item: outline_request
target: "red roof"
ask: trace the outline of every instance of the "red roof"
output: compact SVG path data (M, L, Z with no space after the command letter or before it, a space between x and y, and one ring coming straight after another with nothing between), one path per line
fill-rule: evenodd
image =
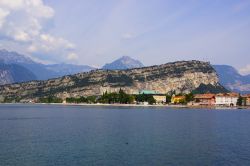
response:
M196 99L211 99L215 97L215 94L197 94L193 97Z

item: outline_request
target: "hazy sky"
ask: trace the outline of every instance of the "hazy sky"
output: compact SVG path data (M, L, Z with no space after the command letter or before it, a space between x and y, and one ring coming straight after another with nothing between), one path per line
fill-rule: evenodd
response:
M0 48L5 48L11 50L20 52L45 62L59 62L85 64L96 66L101 66L123 55L127 55L140 60L146 65L160 64L172 61L197 59L198 60L209 61L214 64L227 64L232 65L246 73L250 73L250 0L135 0L34 0L0 0Z

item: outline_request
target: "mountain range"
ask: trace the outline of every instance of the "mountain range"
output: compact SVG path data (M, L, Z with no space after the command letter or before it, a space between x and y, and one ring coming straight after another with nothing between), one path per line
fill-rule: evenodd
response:
M227 65L213 65L219 77L220 81L221 84L228 89L232 91L239 92L244 94L245 93L250 93L250 75L248 75L244 76L239 73L234 67Z
M0 50L0 71L1 79L0 83L1 85L5 84L9 84L19 82L24 82L32 80L45 80L62 76L67 75L90 71L90 70L94 70L95 68L85 65L81 65L64 64L55 64L47 65L33 61L32 59L21 54L15 52L11 52L6 50ZM17 74L14 74L19 70L20 70L17 77Z
M30 58L15 52L10 52L6 50L0 50L0 85L22 82L33 80L45 80L60 77L66 75L70 75L83 72L87 72L93 70L97 69L90 66L84 65L64 64L66 63L58 64L53 64L47 65L40 63L34 61ZM238 92L243 93L250 93L250 75L244 76L239 73L236 69L231 66L227 65L213 65L213 67L216 71L219 77L219 83L229 90ZM128 56L124 56L110 63L105 64L102 68L104 70L121 70L145 67L139 60L136 60Z

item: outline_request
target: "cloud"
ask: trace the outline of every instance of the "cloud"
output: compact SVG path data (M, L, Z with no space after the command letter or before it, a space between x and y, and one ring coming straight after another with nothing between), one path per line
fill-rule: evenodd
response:
M61 56L61 58L67 59L68 54L75 49L75 45L62 37L54 36L45 31L46 26L49 21L53 19L55 11L51 7L44 4L42 0L0 0L0 36L1 36L0 40L8 40L14 43L22 46L28 52L32 54L39 53L49 54L54 55Z
M69 53L67 57L68 60L74 60L78 59L78 55L77 54L72 52L73 53Z
M239 71L242 75L246 75L250 74L250 64L246 66L245 67L240 69Z

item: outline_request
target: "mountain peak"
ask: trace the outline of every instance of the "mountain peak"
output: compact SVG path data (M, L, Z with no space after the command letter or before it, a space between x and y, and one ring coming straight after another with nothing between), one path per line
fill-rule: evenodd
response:
M121 70L126 69L137 68L144 67L144 65L138 60L132 58L128 56L122 56L122 57L116 60L111 63L105 64L102 68L102 69L115 70Z
M32 59L28 57L23 55L16 52L9 51L5 49L1 49L3 50L0 50L0 61L7 64L21 64L19 63L24 64L35 64L35 63Z

